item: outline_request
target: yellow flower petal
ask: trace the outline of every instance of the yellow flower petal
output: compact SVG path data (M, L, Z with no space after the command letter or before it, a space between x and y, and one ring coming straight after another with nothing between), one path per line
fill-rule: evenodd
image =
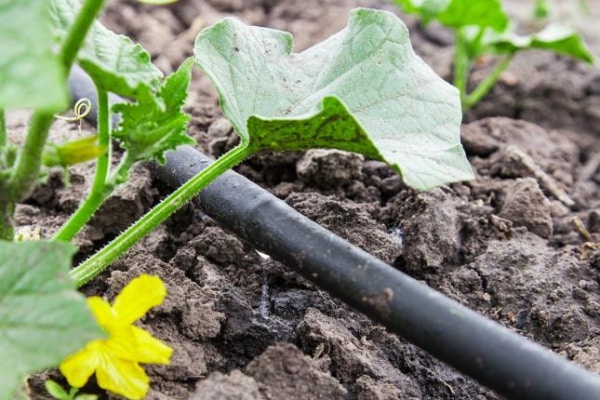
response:
M109 331L111 326L115 325L117 321L115 313L107 301L100 297L96 296L92 296L87 298L87 305L91 310L99 324L107 331Z
M100 355L98 352L98 340L90 342L83 350L71 355L61 362L59 368L61 372L65 377L70 385L78 388L84 386L87 381L94 372L100 363Z
M136 339L137 344L136 351L136 360L142 363L165 364L169 364L173 350L161 341L154 337L148 332L135 326L132 326L132 331Z
M130 281L128 285L124 287L120 294L116 298L113 304L113 309L116 313L120 322L130 324L142 317L149 309L162 303L166 295L166 288L164 283L159 277L143 274L138 277Z
M141 367L135 362L123 360L116 357L103 357L100 365L96 373L98 385L104 389L132 400L141 399L146 395L149 389L149 378Z
M115 328L111 331L111 335L109 339L105 341L104 345L113 356L116 357L131 361L137 361L137 351L138 343L135 334L132 329L133 325L128 325Z

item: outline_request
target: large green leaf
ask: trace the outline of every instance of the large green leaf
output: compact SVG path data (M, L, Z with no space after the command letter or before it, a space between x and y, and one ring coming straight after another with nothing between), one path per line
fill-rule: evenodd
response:
M459 140L459 129L462 116L458 92L434 73L412 50L406 26L390 12L356 8L351 14L348 27L325 41L299 54L292 54L292 37L284 32L247 26L233 19L228 19L200 32L195 45L195 60L214 82L220 95L222 109L246 144L258 150L327 147L357 151L387 161L400 173L407 184L420 189L428 189L447 182L471 179L473 175Z
M66 88L66 74L61 68L58 58L52 51L54 43L48 23L50 19L48 9L50 0L0 0L0 108L20 107L42 109L52 111L66 108L68 104L68 98Z
M594 63L594 57L589 50L580 34L576 32L571 28L563 25L553 24L547 26L541 31L535 34L524 36L518 35L511 28L502 33L498 33L491 31L487 32L482 41L482 45L487 47L494 51L504 53L514 53L521 50L534 49L540 49L552 51L585 61L590 63Z
M0 241L0 399L10 399L26 374L45 368L57 366L62 359L81 348L91 339L102 337L102 332L85 303L85 298L75 291L73 282L68 274L72 256L77 248L69 244L53 242L28 242L16 243Z
M163 75L157 67L152 64L149 54L139 45L132 42L128 37L116 34L106 28L98 22L95 22L89 32L84 45L78 55L77 61L86 72L93 78L95 82L106 90L127 97L136 98L142 86L149 87L153 89L158 86ZM64 38L81 7L79 0L52 0L51 13L53 17L53 26L58 39Z
M187 135L187 127L190 117L181 111L187 97L193 60L188 58L177 71L167 78L157 94L145 91L139 96L137 103L121 103L113 105L113 111L121 113L122 117L118 129L113 132L113 136L121 142L122 147L126 149L132 159L136 161L154 159L161 163L165 162L164 153L168 150L173 149L180 145L195 143L194 139Z

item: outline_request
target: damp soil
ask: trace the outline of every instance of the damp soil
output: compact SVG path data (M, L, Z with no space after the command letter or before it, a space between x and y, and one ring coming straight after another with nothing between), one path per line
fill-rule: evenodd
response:
M489 96L465 117L462 139L477 179L421 193L407 188L387 165L352 154L325 150L256 156L236 169L312 219L388 263L484 315L600 374L600 69L543 52L529 52L518 57ZM280 264L261 255L216 224L189 204L83 290L110 299L131 279L143 272L160 276L168 285L168 298L139 323L175 349L170 366L148 366L152 384L148 399L372 399L499 399L497 395L361 315ZM298 52L345 27L348 10L360 5L397 11L392 5L380 1L312 0L297 2L274 0L184 0L164 8L142 6L130 1L112 1L103 19L110 28L138 39L163 71L170 72L189 54L197 31L229 15L249 23L293 32ZM127 185L114 195L77 239L81 259L110 240L170 191L140 165ZM92 166L83 165L71 170L66 187L61 173L51 173L47 183L16 209L20 226L41 226L46 237L74 210L91 180ZM216 157L236 144L237 138L219 112L217 96L206 78L196 71L187 110L193 117L190 130L203 153ZM449 77L453 41L447 31L434 25L424 28L409 17L401 16L410 28L414 49L442 76ZM48 376L61 380L54 370L29 378L33 399L46 399L41 382ZM24 129L19 114L8 120L14 136ZM591 16L578 21L588 28L600 9L590 1ZM525 2L508 1L508 10L522 15ZM600 56L600 36L587 37L596 56ZM54 132L77 132L77 128L58 122ZM117 398L97 390L92 381L84 391L100 393L102 399ZM475 81L493 60L483 60L473 77Z

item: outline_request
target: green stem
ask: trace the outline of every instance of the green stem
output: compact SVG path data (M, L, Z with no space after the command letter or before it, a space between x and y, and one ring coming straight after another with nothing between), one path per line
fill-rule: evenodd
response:
M97 160L96 172L91 190L98 192L104 190L110 166L112 152L111 143L111 117L108 93L105 89L101 89L97 84L98 112L97 119L98 143L105 151Z
M0 150L1 150L6 146L7 142L7 132L5 118L5 113L4 109L0 108Z
M0 240L12 241L14 238L14 228L12 222L12 217L14 213L14 203L7 203L9 204L0 203Z
M89 194L76 211L71 216L54 236L52 240L66 241L70 241L90 219L104 201L113 191L115 185L107 185L107 178L110 166L111 152L110 134L111 136L109 101L107 91L97 86L98 110L97 122L98 138L98 142L101 147L105 149L104 153L98 157L97 162L94 180Z
M233 149L211 164L204 170L192 178L151 210L139 220L110 243L70 272L78 287L84 284L99 274L116 259L181 207L192 199L201 190L223 173L245 159L253 153L247 145L241 144Z
M84 0L81 8L73 24L70 28L61 50L61 60L67 72L69 71L85 39L90 28L94 22L97 16L104 6L105 0Z
M454 75L453 80L453 84L460 91L461 104L464 104L467 94L467 89L468 77L471 67L471 60L468 53L466 40L463 33L458 29L456 32L456 39L454 61L453 71Z
M20 151L14 168L8 182L8 194L10 201L17 202L28 195L38 181L43 150L49 133L49 129L54 119L54 115L50 113L37 111L32 115L23 146Z
M497 64L486 78L478 84L476 88L468 95L466 97L463 102L463 111L465 111L477 104L484 96L488 94L491 89L495 84L504 70L508 67L514 55L510 54L503 57L503 59Z
M118 186L126 182L129 176L129 171L137 161L136 159L132 158L129 152L125 152L125 154L117 167L109 179L109 185L116 188Z
M13 236L13 229L11 221L12 212L9 212L9 207L5 206L4 201L0 202L0 240L12 240ZM4 109L0 109L0 173L4 173L4 168L8 167L4 163L5 151L5 147L7 143L7 133L5 121L5 114ZM0 192L5 190L6 183L0 176Z

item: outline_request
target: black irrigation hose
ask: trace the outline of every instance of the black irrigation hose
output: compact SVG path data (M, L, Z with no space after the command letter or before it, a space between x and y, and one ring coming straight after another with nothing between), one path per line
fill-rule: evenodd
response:
M509 399L554 400L600 400L600 378L563 358L465 307L397 270L339 237L297 212L287 204L235 172L229 170L196 197L198 207L222 226L259 250L286 265L348 304L433 355ZM183 146L167 154L167 166L154 168L156 175L176 188L213 161L189 146ZM75 99L84 96L95 98L88 77L75 73L69 83Z

